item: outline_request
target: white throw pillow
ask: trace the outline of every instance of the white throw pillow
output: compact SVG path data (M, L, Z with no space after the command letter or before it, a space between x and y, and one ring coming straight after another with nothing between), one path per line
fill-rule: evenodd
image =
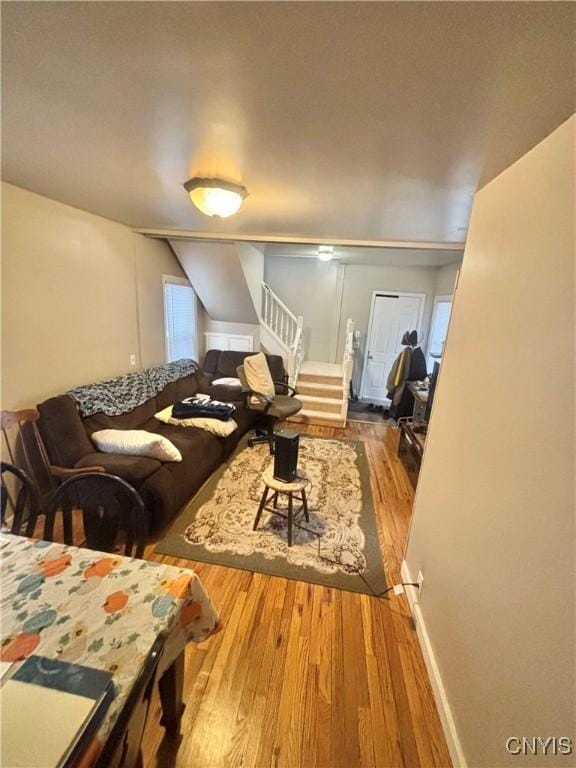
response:
M241 384L240 379L231 377L224 377L212 381L211 384L216 385L226 386L236 388L241 388Z
M274 383L265 356L262 352L257 354L244 358L244 372L250 389L273 398L275 394L275 390ZM262 403L262 400L254 396L251 399L252 404Z
M225 421L212 418L197 417L181 419L172 417L172 404L170 406L155 414L155 418L164 423L177 426L186 427L196 427L207 431L221 437L227 437L237 429L237 423L231 418Z
M91 439L99 450L105 453L113 453L153 458L165 462L182 462L182 454L170 440L163 436L143 430L127 430L105 429L92 433Z

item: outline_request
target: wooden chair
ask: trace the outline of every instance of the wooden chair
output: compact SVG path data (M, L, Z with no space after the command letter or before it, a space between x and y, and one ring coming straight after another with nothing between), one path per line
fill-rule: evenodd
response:
M57 488L63 480L84 474L105 471L103 467L96 466L77 469L60 467L51 463L38 427L39 413L36 409L27 409L18 411L0 410L0 428L3 439L3 454L5 450L12 465L24 471L35 490L37 507L36 515L45 513ZM26 535L32 535L33 531L28 526Z
M81 510L83 520L85 540L84 547L104 551L115 551L115 545L119 532L125 535L123 554L130 557L142 557L146 540L146 510L141 497L131 485L117 476L104 473L90 472L67 479L56 490L47 511L44 534L44 539L52 542L57 512L61 510L63 519L64 543L73 544L72 510Z
M31 536L35 528L39 510L38 495L34 485L26 472L18 467L5 462L0 462L0 517L2 526L5 527L8 507L11 509L12 515L11 533L21 535L23 524L26 523L25 535Z

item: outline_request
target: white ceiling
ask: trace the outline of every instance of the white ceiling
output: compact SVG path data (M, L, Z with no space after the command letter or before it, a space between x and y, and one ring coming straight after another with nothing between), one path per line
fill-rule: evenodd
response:
M573 112L573 44L575 7L572 3L412 2L4 2L2 9L3 179L42 194L137 227L182 229L237 234L451 242L464 240L474 190L542 139ZM188 177L201 174L222 176L245 183L251 193L239 215L219 223L195 211L181 185Z
M334 246L334 255L340 264L395 266L411 266L438 267L461 262L463 253L456 251L428 250L424 249L405 249L391 248ZM255 247L263 251L266 258L273 257L300 258L317 258L318 246L308 245L269 243L265 245L254 243Z

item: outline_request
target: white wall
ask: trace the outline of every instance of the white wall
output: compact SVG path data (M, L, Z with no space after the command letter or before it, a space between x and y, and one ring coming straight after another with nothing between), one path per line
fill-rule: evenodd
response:
M248 243L242 242L236 242L235 246L238 257L254 307L259 316L262 308L262 283L264 276L264 256L262 252L254 246Z
M248 254L245 249L241 260L235 243L171 240L171 245L181 264L210 318L220 321L228 322L255 323L259 321L252 294L254 278L257 267L257 250L253 249L254 253ZM248 264L251 286L248 285L243 264Z
M342 267L335 262L321 262L317 259L276 257L267 257L264 264L265 281L295 315L302 315L304 319L303 335L305 355L307 359L333 362L337 353L338 331L340 315Z
M440 268L437 270L435 288L434 292L435 296L445 296L452 295L454 289L458 271L461 267L461 262L450 264Z
M260 348L260 327L258 324L242 323L235 323L212 320L204 310L203 315L203 332L211 332L235 335L248 335L254 337L253 348L257 352ZM199 341L201 345L200 356L202 358L206 351L204 333L202 333L202 337Z
M574 757L521 758L506 753L507 737L570 736L574 739L574 249L574 117L477 194L470 227L415 505L406 561L413 578L421 568L425 578L420 607L468 765L487 768L527 765L574 765Z
M346 318L351 317L356 323L356 328L361 331L360 349L355 353L353 383L356 393L360 394L360 383L366 350L369 316L373 292L377 290L382 291L421 293L426 294L420 341L425 350L433 302L437 269L426 267L403 267L381 266L349 265L346 269L341 307L341 328L343 329ZM340 359L343 353L343 337L339 340L338 357Z
M168 244L146 239L125 226L54 201L3 182L2 187L2 408L14 409L32 406L51 395L58 394L72 387L164 361L162 273L184 275ZM137 368L130 368L130 354L137 355Z
M265 261L265 280L295 314L302 314L304 318L306 353L308 359L338 363L342 359L344 340L343 336L347 317L356 321L356 329L361 332L361 346L356 356L353 381L357 392L363 364L370 309L373 291L379 290L424 293L426 297L423 326L425 344L435 292L438 269L431 267L407 267L376 265L340 265L335 262L323 263L316 259L280 257L267 257Z

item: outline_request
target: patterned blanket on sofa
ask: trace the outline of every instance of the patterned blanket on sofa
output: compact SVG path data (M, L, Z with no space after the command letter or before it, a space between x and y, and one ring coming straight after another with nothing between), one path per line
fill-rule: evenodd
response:
M68 391L67 394L74 399L82 416L87 417L99 413L103 413L109 416L117 416L125 414L148 401L164 389L166 385L197 372L200 368L195 361L188 359L182 359L164 365L150 368L93 384L80 386Z

